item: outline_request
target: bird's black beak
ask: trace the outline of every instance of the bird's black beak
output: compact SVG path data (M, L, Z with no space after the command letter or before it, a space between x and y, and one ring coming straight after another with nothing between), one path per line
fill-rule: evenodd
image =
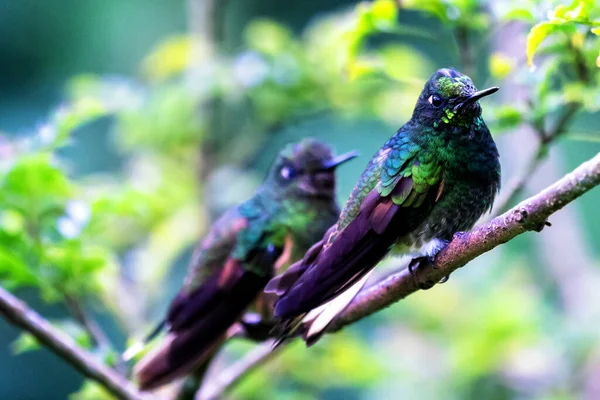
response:
M360 152L354 151L349 152L335 157L330 160L326 161L323 165L320 170L323 171L329 171L334 169L340 165L358 156Z
M467 104L469 103L473 103L484 97L492 94L499 90L499 87L492 87L490 88L478 91L474 93L463 102L463 103Z

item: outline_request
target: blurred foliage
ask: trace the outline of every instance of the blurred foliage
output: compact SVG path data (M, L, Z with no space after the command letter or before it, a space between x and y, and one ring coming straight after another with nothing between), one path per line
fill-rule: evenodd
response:
M583 45L583 37L586 32L578 32L578 25L586 26L596 35L600 35L600 21L596 21L600 14L600 7L591 0L575 0L569 5L558 5L553 11L549 13L549 21L540 22L533 27L529 34L527 42L527 55L529 65L532 65L533 56L538 48L547 37L557 32L565 32L567 35L564 39L571 42L570 46L576 46L580 49ZM565 50L556 47L553 51Z
M446 59L456 60L456 66L472 75L476 83L515 84L527 90L527 102L498 104L498 98L486 100L485 115L495 136L527 125L545 133L568 105L590 113L598 111L600 100L598 61L600 7L590 0L565 4L542 0L493 2L466 0L401 1L379 0L317 18L299 36L275 20L254 20L245 28L243 49L228 55L218 54L208 39L183 35L167 38L142 60L138 77L84 75L73 77L67 86L65 103L50 115L47 122L25 137L0 136L0 281L8 289L35 288L45 301L64 303L73 299L107 313L127 336L140 336L151 323L155 309L168 301L163 285L172 264L196 241L214 215L249 196L261 177L248 168L285 127L325 114L348 120L377 119L396 126L407 120L425 79L438 67L439 57L413 44L445 40ZM583 370L596 343L587 339L589 332L559 332L563 311L545 304L532 277L511 271L476 290L455 282L424 294L415 295L377 319L376 329L370 319L325 340L308 351L296 343L278 359L246 379L232 394L238 399L391 398L421 394L426 398L579 398L583 389L566 381ZM81 177L74 174L62 154L89 125L100 120L110 120L111 148L123 162L110 172ZM513 22L526 25L528 47L505 53L493 49L494 34ZM59 321L55 324L90 349L95 344L80 326ZM108 396L96 385L87 381L73 399L100 399ZM17 354L37 348L34 340L25 334L14 343ZM223 357L238 357L248 345L234 343ZM226 177L228 189L213 189L210 182ZM572 136L598 143L596 131ZM122 343L99 352L106 358L123 347ZM426 26L408 22L416 16L434 22ZM432 366L417 362L419 354L429 354ZM535 55L535 70L529 69Z

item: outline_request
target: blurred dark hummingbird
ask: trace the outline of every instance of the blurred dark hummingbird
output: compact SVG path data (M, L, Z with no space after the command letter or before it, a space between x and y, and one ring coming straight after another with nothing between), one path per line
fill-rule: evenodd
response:
M193 254L183 287L172 302L163 325L169 332L161 346L143 358L136 366L135 370L141 390L151 390L190 372L211 357L223 340L227 331L259 296L269 279L292 261L300 259L307 249L324 235L325 231L338 219L339 211L335 197L335 167L357 156L354 152L335 157L330 146L313 139L306 139L297 144L288 145L278 155L264 183L248 201L225 212L212 226Z
M470 229L482 214L490 210L500 186L500 167L498 150L482 117L482 111L478 100L497 91L497 87L478 91L469 77L453 69L439 69L427 82L418 99L411 119L395 133L373 157L362 174L337 222L325 235L321 241L313 246L300 261L290 267L287 272L271 280L264 291L280 296L275 305L275 316L280 318L278 329L281 341L294 334L301 334L308 345L314 343L334 317L344 309L364 284L371 270L389 253L415 256L411 266L432 261L436 254L446 246L456 232Z

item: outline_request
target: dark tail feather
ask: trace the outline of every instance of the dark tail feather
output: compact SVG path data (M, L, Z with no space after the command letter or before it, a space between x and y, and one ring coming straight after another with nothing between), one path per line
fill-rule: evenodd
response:
M223 299L210 310L184 329L175 331L169 334L163 345L157 350L143 358L137 365L135 370L141 390L152 390L188 373L212 356L218 349L225 339L228 328L238 320L250 303L254 300L269 279L246 271L234 285L228 295L223 297Z
M299 336L303 334L302 323L303 318L307 314L302 314L296 317L284 320L277 324L271 331L271 335L275 337L275 341L273 345L273 349L278 347L288 340L294 337Z
M181 341L182 337L173 334L168 336L165 342L157 351L142 359L135 369L135 373L137 377L140 390L147 391L156 389L163 385L167 384L178 378L182 377L189 373L204 363L209 361L226 339L226 335L223 335L215 340L212 344L203 346L199 351L190 351L189 357L181 358L181 353L179 360L175 363L171 361L174 352L180 351ZM190 340L189 335L186 339Z
M316 309L310 311L302 321L302 328L301 335L308 348L316 343L323 335L326 331L328 327L343 310L348 306L363 287L371 274L371 271L367 273L357 282L333 299Z
M281 320L272 330L272 335L277 338L272 348L278 347L289 339L299 336L303 339L308 347L314 345L323 335L333 320L347 307L362 288L370 276L370 271L349 288L333 299L317 308L297 316Z

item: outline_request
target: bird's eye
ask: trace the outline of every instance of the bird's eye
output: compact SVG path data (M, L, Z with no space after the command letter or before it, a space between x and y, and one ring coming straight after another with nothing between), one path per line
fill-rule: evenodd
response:
M428 98L428 102L435 107L440 107L442 104L442 100L439 96L435 95L433 95Z
M297 171L291 166L290 165L286 165L281 168L280 173L282 177L286 180L290 180L294 179L297 175Z

